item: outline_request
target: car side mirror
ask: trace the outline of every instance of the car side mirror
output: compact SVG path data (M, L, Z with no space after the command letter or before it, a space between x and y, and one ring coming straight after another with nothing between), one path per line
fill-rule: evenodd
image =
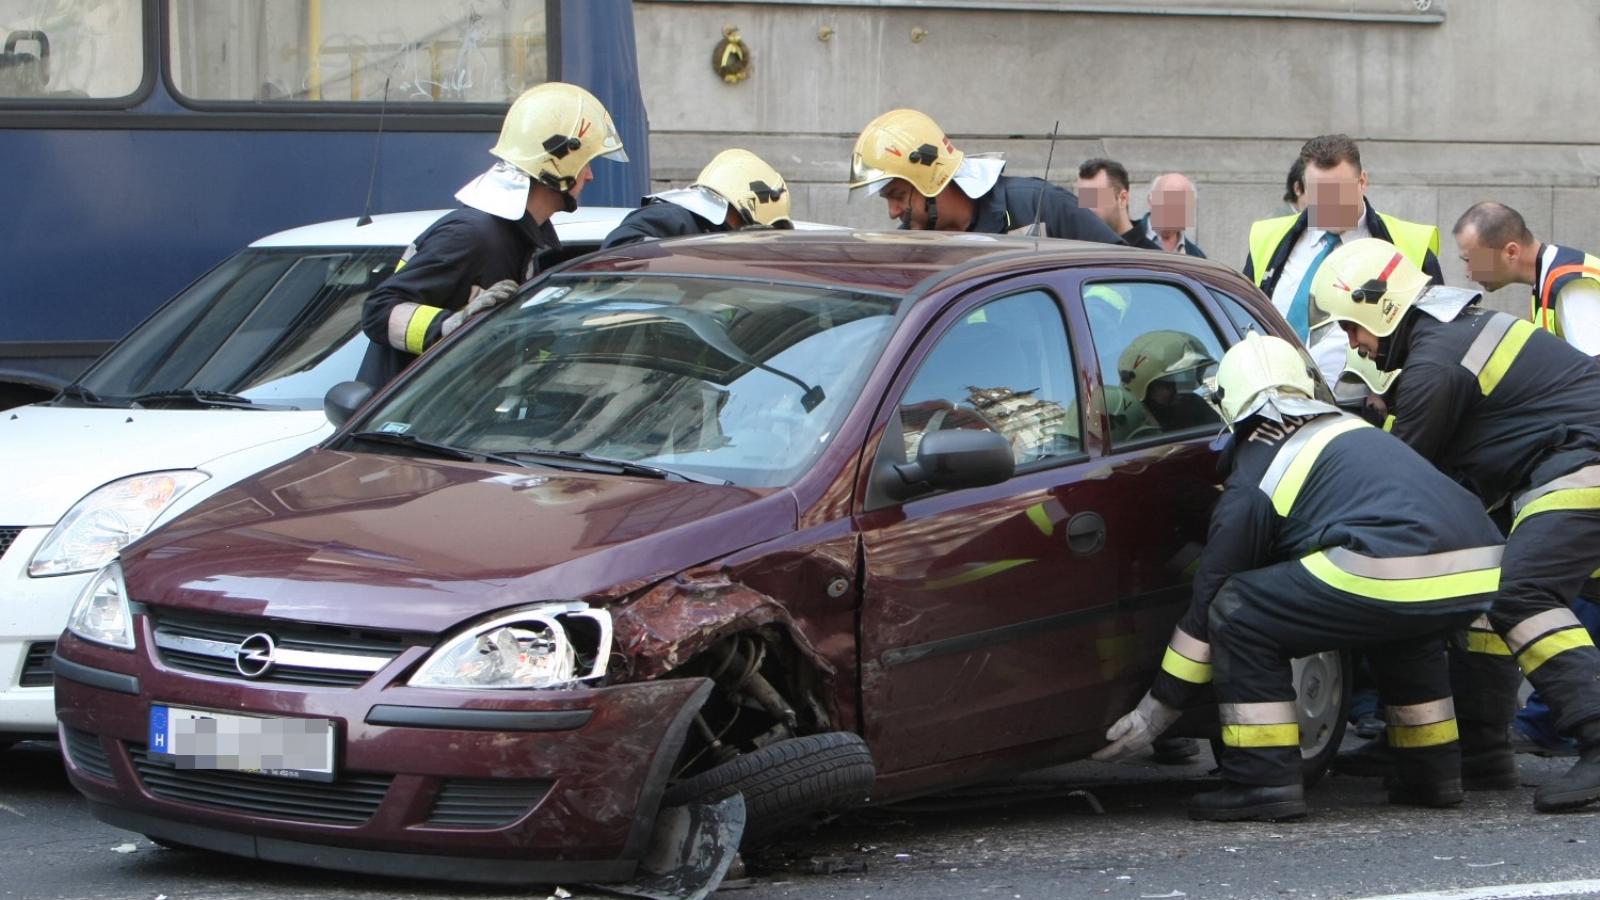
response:
M879 486L885 495L900 501L934 490L955 490L1003 483L1015 473L1015 463L1010 442L1004 435L992 431L969 429L952 429L928 432L919 444L915 461L905 464L888 464L879 473Z
M372 386L358 381L345 381L334 385L326 394L324 400L324 409L327 419L336 427L342 426L362 406L371 398L375 391Z

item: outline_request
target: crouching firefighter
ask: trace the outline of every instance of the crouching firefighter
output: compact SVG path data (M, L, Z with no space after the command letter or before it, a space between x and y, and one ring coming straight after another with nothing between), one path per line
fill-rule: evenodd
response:
M602 243L602 249L650 239L740 230L751 227L781 229L793 229L790 215L790 194L783 178L774 168L750 151L735 148L722 151L702 169L695 182L686 188L663 191L646 197L644 205L628 214Z
M1446 473L1473 488L1484 505L1502 509L1509 526L1500 584L1493 608L1456 643L1464 650L1452 660L1456 696L1480 706L1485 725L1468 731L1463 709L1464 776L1478 775L1488 787L1515 787L1517 774L1505 732L1513 713L1517 681L1512 659L1555 712L1557 729L1578 739L1580 758L1570 771L1537 789L1533 803L1539 811L1563 810L1600 800L1600 651L1568 604L1583 591L1595 598L1593 577L1600 564L1600 368L1593 359L1548 331L1515 316L1481 309L1477 292L1428 285L1428 279L1388 242L1367 239L1349 243L1329 255L1312 288L1314 299L1344 329L1350 344L1384 371L1405 369L1397 383L1392 433Z
M1396 747L1397 775L1388 795L1392 803L1440 807L1461 802L1460 754L1443 640L1487 609L1499 582L1500 535L1470 492L1455 484L1390 435L1317 399L1310 361L1280 338L1250 334L1220 362L1214 398L1233 432L1220 461L1227 476L1194 581L1193 602L1175 630L1154 685L1133 711L1112 725L1097 759L1115 759L1141 749L1173 723L1206 683L1213 683L1222 727L1222 789L1193 797L1188 815L1200 820L1289 819L1305 815L1299 730L1289 659L1332 650L1369 647L1387 712L1390 745Z

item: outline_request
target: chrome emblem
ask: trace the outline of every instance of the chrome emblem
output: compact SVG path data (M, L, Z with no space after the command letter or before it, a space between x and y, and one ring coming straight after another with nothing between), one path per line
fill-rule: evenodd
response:
M271 635L264 633L256 633L245 638L238 645L234 660L235 667L240 674L248 678L258 678L266 674L274 665L275 642Z

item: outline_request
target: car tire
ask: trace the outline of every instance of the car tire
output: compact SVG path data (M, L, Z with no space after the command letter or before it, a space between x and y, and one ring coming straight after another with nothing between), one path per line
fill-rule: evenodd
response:
M1297 694L1296 705L1302 737L1302 776L1307 788L1321 780L1340 748L1346 729L1353 691L1353 658L1348 652L1328 651L1308 657L1293 660L1293 676ZM1220 759L1223 747L1219 739L1213 737L1210 741L1214 759Z
M672 786L664 793L663 804L673 806L696 802L714 802L741 792L744 796L748 818L741 846L749 847L827 814L865 803L875 779L875 767L868 747L859 735L847 732L831 732L782 740L742 755Z

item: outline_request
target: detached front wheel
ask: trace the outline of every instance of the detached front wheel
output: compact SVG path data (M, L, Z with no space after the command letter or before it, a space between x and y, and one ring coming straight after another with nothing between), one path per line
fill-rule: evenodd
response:
M670 807L695 802L714 802L742 792L748 817L742 845L749 848L782 832L867 802L876 775L869 748L859 735L847 732L829 732L781 740L747 753L669 787L662 802Z

